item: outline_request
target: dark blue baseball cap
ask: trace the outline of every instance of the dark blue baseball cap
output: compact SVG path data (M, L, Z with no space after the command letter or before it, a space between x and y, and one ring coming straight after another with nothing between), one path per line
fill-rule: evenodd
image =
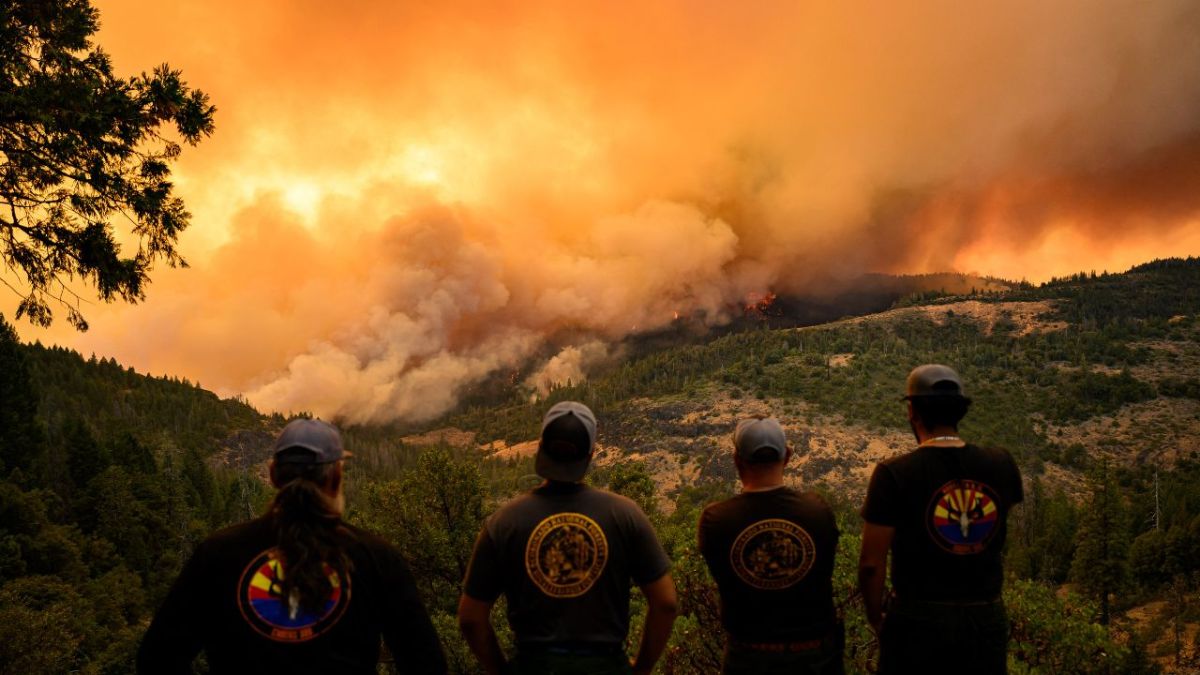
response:
M340 434L334 426L320 420L299 418L290 422L285 426L273 447L273 458L278 463L305 464L319 464L336 462L352 455L344 449Z

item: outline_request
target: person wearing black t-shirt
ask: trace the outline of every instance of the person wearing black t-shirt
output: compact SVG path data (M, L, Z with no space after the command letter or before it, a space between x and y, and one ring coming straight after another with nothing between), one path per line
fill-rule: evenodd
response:
M630 499L582 484L593 454L596 424L590 409L578 402L562 402L551 407L544 418L535 467L545 484L507 503L487 520L477 539L460 600L458 619L465 639L487 673L586 675L648 674L666 646L676 614L676 595L668 558L642 510ZM634 665L625 657L623 645L629 629L630 584L641 587L648 604L640 648ZM490 609L502 593L507 599L508 620L517 642L517 656L507 665L490 621Z
M956 431L970 404L958 375L949 367L931 364L917 367L908 376L906 392L910 422L919 445L914 451L883 461L875 467L861 513L865 522L858 576L870 625L880 637L880 673L948 672L967 668L973 673L1006 673L1008 623L1001 595L1003 576L1001 554L1006 536L1006 521L1011 508L1023 500L1022 480L1017 465L1006 450L968 445ZM890 551L892 590L885 600L885 566Z
M836 675L843 673L843 634L833 606L831 581L839 532L831 509L819 495L784 486L783 471L791 455L782 426L773 417L741 420L734 433L734 460L743 488L740 495L705 507L698 528L699 547L720 592L722 623L728 637L722 673L729 675L772 673Z
M220 531L197 546L142 639L136 669L142 675L191 674L193 659L204 650L211 673L260 673L374 675L379 660L381 639L396 656L401 673L444 674L446 665L440 643L402 555L392 544L342 521L344 449L337 429L317 420L297 419L287 425L276 442L269 476L279 490L267 515Z

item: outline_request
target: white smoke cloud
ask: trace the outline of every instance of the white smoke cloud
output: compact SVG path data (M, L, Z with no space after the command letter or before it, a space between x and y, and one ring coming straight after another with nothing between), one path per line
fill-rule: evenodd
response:
M471 219L464 211L433 207L388 220L375 235L352 245L361 253L365 270L359 283L339 291L369 309L340 326L333 337L318 340L291 358L284 371L269 375L245 394L252 403L268 410L303 411L353 422L430 419L454 406L462 390L496 372L521 367L553 332L567 329L612 338L667 325L681 312L702 312L716 323L744 290L734 282L730 264L737 256L737 238L727 224L705 216L695 207L652 201L630 214L601 219L562 242L530 231L520 238L505 237L502 229ZM552 386L584 379L588 369L608 356L608 346L594 338L566 347L525 383L543 394ZM333 286L332 280L314 278L320 267L300 264L305 283ZM354 258L353 252L335 252L337 258ZM469 236L492 240L490 247ZM312 298L325 306L333 298ZM341 275L340 266L323 273ZM330 254L319 247L314 256Z
M525 380L524 385L543 397L552 389L559 386L566 386L579 383L586 379L588 371L596 365L610 358L610 348L606 343L596 340L591 340L579 345L572 345L565 347L552 357L538 370Z

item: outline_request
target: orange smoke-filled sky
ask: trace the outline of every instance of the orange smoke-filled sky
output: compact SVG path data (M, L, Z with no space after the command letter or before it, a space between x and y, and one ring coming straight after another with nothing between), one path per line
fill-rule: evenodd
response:
M184 153L175 170L179 189L195 218L180 242L191 270L158 269L144 304L85 307L92 331L79 335L63 324L45 332L20 325L21 334L116 358L142 370L186 376L225 393L243 393L263 409L306 410L356 421L429 418L448 409L465 387L545 352L550 335L557 351L529 386L580 377L623 334L667 325L678 311L720 322L729 305L753 292L806 290L865 272L962 271L1036 280L1083 270L1118 270L1154 257L1200 253L1200 8L1190 2L874 2L438 3L191 0L165 3L101 0L101 43L124 75L167 61L218 105L216 135Z

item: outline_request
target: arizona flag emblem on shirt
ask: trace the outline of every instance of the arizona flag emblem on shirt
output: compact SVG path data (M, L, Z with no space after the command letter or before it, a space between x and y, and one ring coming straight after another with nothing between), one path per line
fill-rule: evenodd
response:
M239 586L238 601L243 618L255 631L272 640L282 642L301 642L313 639L332 628L340 619L349 603L350 591L348 579L344 582L334 570L326 564L324 568L331 585L331 592L319 612L307 611L283 596L280 583L284 577L284 569L274 548L258 555L247 567L242 576Z
M977 553L984 550L997 528L999 513L995 492L983 482L965 480L951 480L934 493L928 516L930 536L940 547L951 553L963 555Z

